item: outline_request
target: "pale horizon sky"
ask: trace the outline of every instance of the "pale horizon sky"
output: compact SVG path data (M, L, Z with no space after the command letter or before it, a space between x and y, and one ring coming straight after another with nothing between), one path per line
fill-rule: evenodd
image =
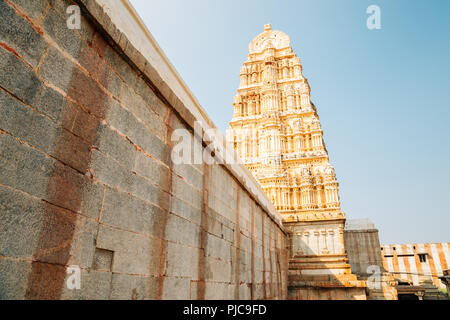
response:
M450 1L369 0L303 0L299 1L217 0L130 0L172 63L218 128L224 133L233 114L232 102L239 84L239 70L247 58L249 42L263 31L264 24L271 23L273 29L282 31L290 36L293 49L303 64L303 72L311 87L311 99L317 107L331 164L335 167L340 187L341 207L349 219L370 218L379 230L381 244L450 242L450 207L446 200L450 198L450 144L450 18ZM366 8L374 4L381 8L381 30L368 30Z

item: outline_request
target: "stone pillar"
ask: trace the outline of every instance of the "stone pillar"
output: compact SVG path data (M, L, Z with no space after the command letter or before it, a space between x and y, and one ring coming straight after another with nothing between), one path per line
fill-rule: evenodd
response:
M339 251L340 252L338 253L345 254L344 237L344 228L343 226L339 226L337 234L338 236Z
M253 132L252 139L253 152L253 157L257 158L256 157L258 156L258 139L255 132L254 134Z
M292 191L293 204L294 208L297 208L298 204L297 193L296 188L293 188Z
M334 237L334 230L330 229L329 231L328 229L328 236L329 240L328 245L329 243L329 249L330 249L332 254L335 254L336 252Z
M336 254L342 254L342 250L341 243L339 239L339 228L338 230L334 230L334 239L333 241L335 246L336 252Z
M317 196L317 204L319 208L321 207L322 199L321 195L321 191L322 187L321 186L317 186L316 192Z
M315 245L315 249L314 251L316 254L320 254L320 232L318 231L314 231L315 241L316 241Z
M304 254L307 255L311 253L310 240L310 233L309 231L305 231L303 232L304 238L304 245L305 251L304 249Z
M327 230L322 230L321 232L321 236L323 244L323 246L321 252L323 254L328 254L329 252L327 242Z
M249 116L254 115L254 102L253 100L249 100L248 105L248 114Z
M296 236L294 240L295 241L294 248L294 254L298 254L299 255L304 254L304 248L302 240L302 235L304 234L300 231L297 231L296 234Z

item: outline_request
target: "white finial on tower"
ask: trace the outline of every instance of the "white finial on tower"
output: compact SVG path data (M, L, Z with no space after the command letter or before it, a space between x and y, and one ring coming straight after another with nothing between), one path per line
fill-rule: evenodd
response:
M271 31L272 29L271 24L268 24L264 25L264 31Z

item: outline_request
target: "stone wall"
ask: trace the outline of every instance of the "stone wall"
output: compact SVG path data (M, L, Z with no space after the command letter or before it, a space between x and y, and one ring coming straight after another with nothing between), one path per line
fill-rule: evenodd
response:
M368 300L397 300L397 296L396 283L394 277L384 269L381 254L381 249L378 231L373 223L368 219L356 219L354 220L347 220L344 231L344 236L345 246L352 272L358 276L358 279L367 281L366 294Z
M352 272L358 275L366 276L372 274L369 268L371 266L376 266L382 269L383 265L381 254L381 250L378 232L373 223L366 219L362 219L360 220L347 220L344 232L344 236L345 246Z
M112 1L114 8L101 7L105 1L21 0L0 0L0 220L0 299L281 299L287 297L287 268L286 235L278 215L254 179L243 165L175 165L171 159L173 129L187 129L193 138L194 121L199 121L205 131L213 125L126 1ZM68 29L66 8L70 5L81 6L81 30ZM81 267L81 289L68 289L68 266Z

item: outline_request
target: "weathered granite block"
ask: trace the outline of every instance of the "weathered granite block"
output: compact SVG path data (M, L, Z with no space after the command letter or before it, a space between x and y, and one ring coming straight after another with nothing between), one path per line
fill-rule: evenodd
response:
M47 158L44 154L34 149L25 146L15 139L8 135L0 135L0 183L20 190L28 193L34 196L42 198L46 198L46 192L48 180L55 161L51 158Z
M154 277L150 276L142 276L136 275L120 274L114 273L112 278L111 287L111 291L109 299L118 300L133 300L158 299L158 279Z
M105 192L104 199L101 222L121 229L132 231L142 234L152 236L158 238L162 238L163 232L163 223L164 219L162 210L146 202L136 198L126 193L120 192L110 188L107 188Z
M169 168L158 162L156 160L141 152L138 152L136 156L135 166L135 170L137 174L146 178L153 184L157 185L163 190L168 191L169 183L168 179L169 173Z
M29 66L12 53L0 46L0 86L17 96L21 100L30 105L34 105L36 103L41 86L41 83Z
M147 104L131 89L127 86L122 86L121 94L122 104L125 108L131 112L136 118L145 123L148 127L160 140L164 141L165 137L165 125L162 118L155 114Z
M64 97L60 93L49 87L43 86L39 101L36 106L39 111L53 119L57 124L61 124L63 119L64 113L66 106L66 101Z
M61 294L61 299L80 300L106 300L110 299L110 295L112 283L112 273L108 272L96 271L92 270L88 271L83 269L81 272L81 278L80 289L74 289L70 290L65 286ZM68 278L64 279L67 283Z
M0 127L11 134L47 153L53 153L58 136L61 134L60 129L55 123L48 118L36 112L5 92L0 89L0 113L2 116L0 119Z
M202 200L202 194L200 190L194 188L182 180L182 179L175 175L173 175L172 180L172 191L173 195L182 200L195 207L201 208Z
M17 192L17 190L6 187L0 186L0 221L2 221L0 225L0 256L16 258L31 259L38 240L44 217L44 211L40 201L24 193Z
M164 277L164 289L162 299L167 300L183 300L190 299L191 284L191 280L188 278L178 278Z
M96 139L95 146L97 146L99 150L105 153L113 158L127 168L127 169L131 170L133 169L136 155L136 149L128 140L121 136L115 131L106 125L101 125L99 128Z
M22 11L28 16L32 19L37 19L39 18L44 14L45 10L49 4L50 3L46 0L36 0L32 2L28 0L9 0L13 3Z
M62 17L58 12L51 8L46 15L43 24L44 30L58 45L62 49L66 51L75 58L77 58L83 45L83 41L77 33L67 27L67 20Z
M61 52L54 47L51 47L48 53L45 58L43 63L40 68L38 73L41 78L46 81L66 92L70 83L72 79L74 69L76 68L74 63L63 56Z
M189 277L194 280L198 280L198 276L199 268L198 264L199 262L199 255L203 253L199 249L185 246L184 245L168 242L166 250L167 254L166 262L167 266L167 275L174 277Z
M111 106L111 110L108 118L112 126L118 130L146 152L152 155L166 164L169 159L170 152L168 146L166 145L149 130L143 123L139 122L135 116L130 112L122 107L114 101Z
M114 251L114 256L112 270L115 273L123 273L141 275L158 275L159 261L161 244L160 240L155 240L139 234L134 233L100 225L97 241L97 248Z
M165 239L182 244L188 245L194 247L199 247L200 229L199 225L195 224L190 221L172 214L170 214L168 218L167 223L165 235Z
M10 48L21 56L26 61L34 67L38 65L40 59L44 53L47 47L47 43L43 38L31 25L27 20L17 14L17 12L4 1L0 1L0 42L5 43L5 46ZM38 0L31 5L29 1L23 0L19 4L27 7L27 11L32 13L34 17L41 15L46 7L44 1ZM1 75L7 70L2 68ZM4 61L5 57L1 57L0 61L7 62Z
M11 260L7 258L0 257L0 300L20 300L25 299L28 282L28 275L31 271L31 263L27 261Z

